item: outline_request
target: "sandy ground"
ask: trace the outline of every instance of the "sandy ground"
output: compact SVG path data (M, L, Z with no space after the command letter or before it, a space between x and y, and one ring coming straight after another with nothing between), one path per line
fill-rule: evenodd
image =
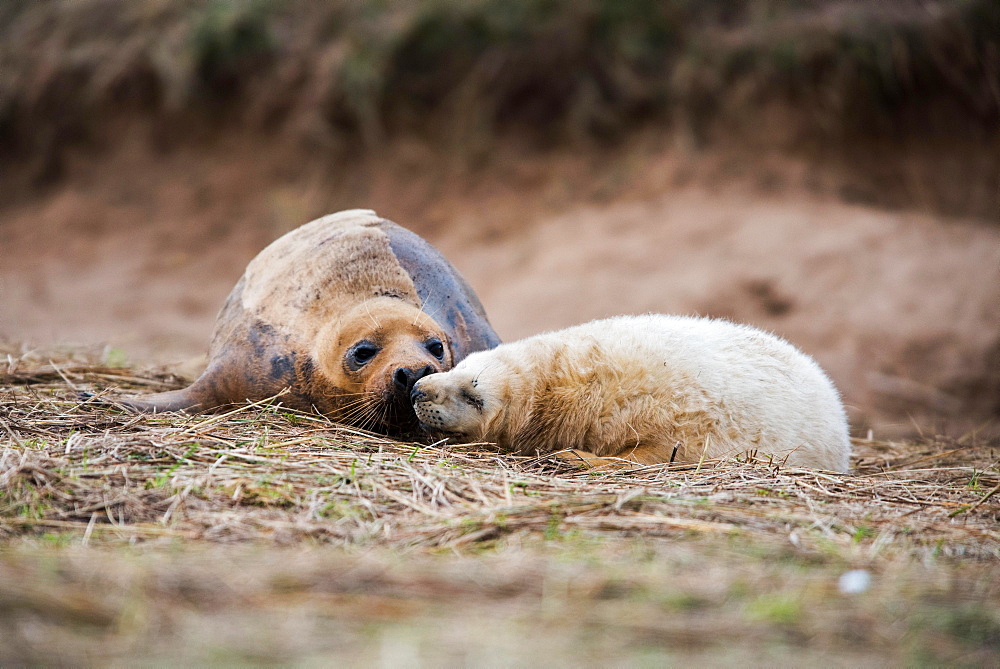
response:
M930 430L956 434L992 423L1000 409L1000 227L991 221L948 220L917 212L891 212L845 203L792 186L765 193L744 184L664 181L600 198L576 198L572 180L583 172L565 159L476 185L407 177L405 171L369 174L361 187L328 174L285 173L256 157L263 148L234 145L211 154L126 152L70 164L65 182L0 204L0 337L34 347L58 345L113 346L133 360L174 364L182 374L197 373L219 307L251 257L279 234L320 214L352 206L367 206L429 237L476 287L501 337L511 339L612 314L654 311L722 316L753 323L783 335L819 360L843 391L856 433L888 437ZM550 197L556 184L563 195Z

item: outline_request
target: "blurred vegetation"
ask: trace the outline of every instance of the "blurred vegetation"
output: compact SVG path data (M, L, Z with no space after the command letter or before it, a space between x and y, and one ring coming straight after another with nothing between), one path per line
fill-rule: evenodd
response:
M264 1L164 0L124 3L114 0L6 1L0 8L0 150L18 156L86 138L111 115L140 111L170 129L192 122L251 124L266 129L295 127L311 144L359 150L403 133L426 133L472 150L504 131L518 131L545 145L577 140L614 141L637 127L656 122L685 133L697 146L712 141L714 128L732 126L757 136L758 110L777 102L795 109L797 134L822 143L856 137L894 138L904 133L950 134L958 130L975 144L995 135L1000 117L1000 4L994 0L901 0L882 4L852 0L580 0L570 3L542 0Z

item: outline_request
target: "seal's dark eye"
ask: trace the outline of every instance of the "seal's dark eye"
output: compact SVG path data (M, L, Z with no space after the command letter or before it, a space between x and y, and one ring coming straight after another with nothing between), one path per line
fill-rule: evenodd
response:
M440 360L443 359L445 352L444 344L439 340L435 339L429 339L425 345L427 350L433 355Z
M380 349L374 344L368 341L363 341L358 343L349 350L346 357L346 361L349 367L355 371L373 359L378 353Z

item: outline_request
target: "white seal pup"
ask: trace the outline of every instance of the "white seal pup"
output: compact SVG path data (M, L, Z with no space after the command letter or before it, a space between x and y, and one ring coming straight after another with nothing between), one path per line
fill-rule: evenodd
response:
M523 454L560 453L596 466L625 461L643 464L698 461L754 451L792 465L846 473L849 466L850 445L846 415L837 390L815 361L784 340L752 327L715 319L649 314L599 320L501 345L489 351L473 353L451 370L422 378L414 385L411 397L416 415L425 430L495 443L502 449Z

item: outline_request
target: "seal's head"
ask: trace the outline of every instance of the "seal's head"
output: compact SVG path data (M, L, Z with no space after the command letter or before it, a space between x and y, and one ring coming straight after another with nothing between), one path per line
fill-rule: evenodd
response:
M412 304L389 297L380 297L361 302L325 328L319 336L314 356L327 383L337 391L336 411L330 414L337 420L370 429L403 432L418 426L409 398L415 383L422 378L451 368L453 364L453 351L448 336L434 320Z
M423 378L415 384L411 396L414 412L422 428L428 432L454 435L471 441L493 437L491 428L503 413L516 410L516 402L510 402L508 398L517 397L519 393L512 387L517 385L518 375L496 356L482 356L473 353L451 371Z

